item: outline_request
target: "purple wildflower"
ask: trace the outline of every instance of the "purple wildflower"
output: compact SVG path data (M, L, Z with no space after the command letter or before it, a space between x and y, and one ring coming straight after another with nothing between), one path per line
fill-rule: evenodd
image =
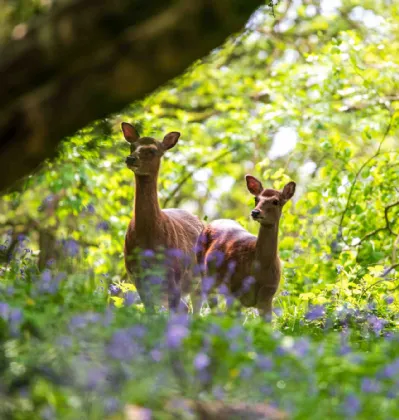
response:
M379 392L381 388L380 383L375 380L369 378L365 378L362 380L361 387L362 392L367 393L377 393Z
M131 336L127 334L125 330L119 330L114 333L111 338L110 342L107 347L107 353L114 359L124 361L130 361L139 350L138 346L133 340Z
M213 396L214 396L216 400L223 400L225 395L223 388L220 386L216 386L213 390Z
M255 278L252 276L247 276L243 281L242 291L243 293L247 293L250 289L252 284L253 285L255 282Z
M22 243L26 238L26 235L22 234L19 234L17 237L18 242Z
M120 406L120 404L119 400L113 397L108 397L110 398L106 398L104 402L104 410L106 414L110 414L114 413L119 410Z
M88 312L80 315L75 315L77 316L72 317L69 323L69 327L71 331L74 331L78 329L82 329L84 328L89 324L98 323L101 319L101 315L97 313L92 312Z
M383 368L382 372L381 370L379 377L380 376L384 378L394 378L398 376L399 374L399 357L392 362Z
M203 278L202 283L202 290L204 294L208 294L209 292L212 288L215 282L215 281L214 277L210 276L207 276Z
M50 270L44 270L41 276L41 280L46 283L47 283L51 282L52 278L52 275Z
M322 305L316 305L312 307L305 316L306 319L310 321L317 320L324 317L325 313L325 307Z
M95 212L95 208L94 208L93 204L89 204L86 209L88 213L94 214L93 213Z
M141 252L141 256L145 258L153 258L155 256L155 252L153 250L147 249L149 250L144 250Z
M379 334L382 330L383 329L386 322L385 320L377 317L378 316L373 315L368 318L369 325L372 330L375 334Z
M242 334L243 330L241 325L237 325L235 326L234 326L228 330L227 331L225 335L230 340L234 340L236 339Z
M222 264L224 260L224 253L218 250L215 250L209 255L208 260L209 261L215 261L215 264L218 269Z
M385 298L385 302L389 305L393 303L394 301L394 297L392 296L386 296Z
M253 374L253 368L248 366L241 368L240 376L242 379L246 379L250 378Z
M288 296L290 294L289 291L285 290L284 290L279 294L282 296Z
M166 251L166 255L171 258L173 258L182 259L185 255L184 251L180 249L175 249L171 248L173 249L169 249Z
M153 349L150 353L151 358L156 362L160 362L162 359L162 352L158 349Z
M66 252L69 256L74 257L79 254L79 246L78 242L73 239L69 239L69 240L64 241L64 248Z
M269 357L261 355L258 355L258 357L256 363L259 368L263 370L271 370L273 367L273 363L271 359Z
M91 391L96 390L101 388L105 385L107 376L107 372L106 368L102 367L98 367L96 368L92 368L88 370L87 375L85 381L85 388Z
M228 264L228 273L230 274L234 273L236 266L237 265L235 261L230 261Z
M121 290L119 286L112 284L111 284L108 289L109 292L111 296L115 296L118 295Z
M294 342L293 347L293 352L299 357L303 357L307 355L309 351L310 347L310 345L309 340L305 338L302 338Z
M201 352L202 353L198 353L196 357L194 359L194 366L196 370L200 371L204 369L209 366L210 362L210 360L208 356L205 353Z
M126 294L125 292L124 306L130 306L137 302L139 299L138 293L137 292L129 291Z
M172 349L179 348L183 340L188 334L188 316L184 315L176 315L172 316L169 322L166 333L166 342L168 347Z
M107 231L109 230L109 224L105 221L101 221L103 222L99 222L96 227L98 230Z
M361 403L359 399L355 396L353 395L349 395L345 400L345 401L343 405L343 410L346 415L351 417L355 416L360 412L361 408Z
M73 342L71 337L69 336L62 336L58 338L57 343L58 345L62 347L69 348L72 346Z

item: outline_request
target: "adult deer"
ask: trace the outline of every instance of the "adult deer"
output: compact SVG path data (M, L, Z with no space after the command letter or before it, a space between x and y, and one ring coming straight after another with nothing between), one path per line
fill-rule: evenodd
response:
M226 219L215 220L205 227L197 243L197 259L199 263L205 270L203 278L203 290L213 292L215 288L224 283L232 294L237 297L243 306L258 308L260 314L270 319L272 314L272 301L279 285L281 273L278 251L278 237L279 223L284 205L294 194L296 185L293 181L286 185L282 191L271 189L264 189L260 181L252 176L246 174L246 181L249 192L255 196L255 207L251 213L252 218L260 224L258 237L251 234L235 221Z
M165 152L175 146L180 136L179 132L171 132L166 134L162 142L149 137L140 137L137 131L130 123L122 122L122 130L125 138L130 144L130 154L126 159L126 165L135 173L135 184L134 215L128 227L125 239L124 253L127 272L133 279L141 299L147 310L154 310L154 303L165 303L166 299L170 310L177 310L181 301L181 296L188 294L191 290L193 277L192 270L195 259L195 245L203 226L202 222L195 216L183 210L177 209L171 209L161 210L158 200L157 182L161 159ZM164 250L168 256L165 279L161 283L160 299L155 299L155 285L151 285L151 277L146 274L139 257L139 250L144 250L156 252Z

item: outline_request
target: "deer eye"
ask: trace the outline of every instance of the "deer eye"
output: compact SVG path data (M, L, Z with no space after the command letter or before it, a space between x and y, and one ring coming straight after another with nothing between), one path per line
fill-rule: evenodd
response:
M273 205L277 206L279 203L279 201L277 200L273 200L272 203Z
M259 202L259 198L257 197L254 198L255 204L256 206Z

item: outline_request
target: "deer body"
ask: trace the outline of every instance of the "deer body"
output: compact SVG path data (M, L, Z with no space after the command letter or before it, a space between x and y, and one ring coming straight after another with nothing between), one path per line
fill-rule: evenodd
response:
M224 283L232 294L237 297L243 306L250 307L256 307L262 315L271 316L272 310L272 301L279 285L281 273L280 262L278 254L278 239L279 223L282 207L292 196L295 190L295 183L289 183L282 192L270 189L264 190L260 182L253 177L247 176L247 187L255 197L256 206L252 213L252 217L260 223L260 227L258 237L251 234L235 221L222 219L214 221L204 228L197 245L197 258L199 263L203 265L205 272L205 279L215 275L212 290Z
M126 140L131 143L131 154L126 160L127 165L134 171L136 188L134 207L134 216L129 224L125 239L124 253L126 270L134 281L141 299L147 309L153 309L154 303L168 303L170 309L175 310L179 305L182 294L186 295L191 291L193 278L192 271L195 259L194 246L203 227L202 222L195 216L186 211L178 209L171 209L161 210L158 200L157 183L161 157L166 150L174 146L178 139L179 133L171 133L167 135L162 143L150 138L140 138L134 128L129 124L123 122L122 127ZM166 251L178 250L178 254L168 255L166 264L166 278L161 287L161 295L157 302L152 295L152 287L148 275L144 274L143 267L137 254L138 250Z

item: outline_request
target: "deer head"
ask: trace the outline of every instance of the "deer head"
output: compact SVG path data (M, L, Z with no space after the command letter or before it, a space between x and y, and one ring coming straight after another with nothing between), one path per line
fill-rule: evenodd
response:
M252 210L251 215L254 220L265 226L277 224L281 216L283 207L290 198L294 195L296 186L295 182L290 182L284 186L282 191L271 189L264 189L260 181L256 178L250 175L246 175L246 179L247 187L250 193L255 196L255 208Z
M121 125L125 140L130 143L130 154L126 159L127 167L133 171L137 175L141 176L156 175L159 170L161 158L165 152L175 146L180 136L180 132L171 132L166 134L162 142L156 140L150 137L140 137L136 129L130 123L123 122Z

